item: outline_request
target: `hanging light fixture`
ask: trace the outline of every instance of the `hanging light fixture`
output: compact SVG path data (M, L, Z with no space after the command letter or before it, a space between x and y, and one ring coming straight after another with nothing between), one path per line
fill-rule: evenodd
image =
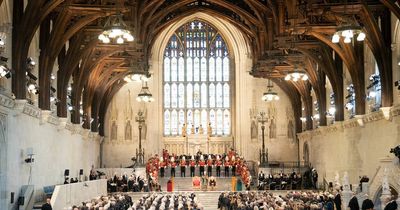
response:
M122 44L125 42L131 42L135 39L134 38L127 26L123 20L123 17L121 13L117 13L119 14L109 16L104 26L104 30L103 31L97 38L105 44L109 44L112 40L118 44Z
M154 100L154 99L147 85L147 82L143 82L143 84L142 88L139 93L137 98L135 99L139 102L153 102Z
M264 101L269 102L275 100L279 100L279 98L278 94L274 91L272 90L273 86L272 82L270 81L272 80L268 80L268 83L267 88L268 88L267 92L264 93L261 99Z
M126 76L124 77L124 81L129 83L130 82L138 82L142 81L143 82L147 82L151 76L149 72L145 69L144 65L142 62L138 62L136 66L132 63L131 63L129 71L131 72Z
M366 37L366 35L363 31L361 27L362 26L349 25L345 25L347 26L342 26L338 28L334 35L332 37L332 43L339 43L341 37L342 38L343 38L344 43L351 43L353 38L356 37L356 40L359 41L364 41Z
M284 79L287 81L291 80L292 81L297 82L295 81L304 80L302 81L308 80L308 75L306 73L299 71L293 71L295 72L290 72L286 75Z

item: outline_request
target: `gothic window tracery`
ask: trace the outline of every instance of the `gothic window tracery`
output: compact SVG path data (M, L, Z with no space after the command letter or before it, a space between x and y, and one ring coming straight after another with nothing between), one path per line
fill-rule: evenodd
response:
M221 34L211 24L198 20L194 20L183 25L172 35L166 48L164 54L163 86L164 90L164 135L166 136L179 134L184 123L189 128L193 126L198 129L201 125L204 129L210 122L214 134L226 136L231 134L231 73L229 53L228 48ZM191 128L186 131L190 133Z

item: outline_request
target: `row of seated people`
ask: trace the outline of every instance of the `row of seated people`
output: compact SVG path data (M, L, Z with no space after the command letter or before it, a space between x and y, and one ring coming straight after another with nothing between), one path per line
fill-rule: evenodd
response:
M111 178L107 179L107 188L108 192L112 193L115 192L143 192L156 191L160 191L161 189L160 185L155 185L152 180L150 176L148 180L146 177L138 176L136 177L134 173L128 176L127 174L119 175L119 177L116 173L113 178Z
M196 196L194 193L176 194L171 194L154 193L146 195L135 201L132 201L132 199L129 195L125 194L111 194L107 196L101 196L88 201L83 202L79 205L72 206L72 210L190 210L201 210L203 209Z
M269 192L265 191L255 191L251 192L236 192L222 193L219 198L218 207L221 210L256 210L260 209L277 210L321 210L323 209L328 210L341 209L341 201L339 192L336 196L339 199L336 199L334 195L328 192L312 192L308 191L300 192L290 192L285 195L275 195Z
M195 194L193 193L176 194L172 194L153 193L153 194L144 196L138 200L133 203L132 208L134 210L190 210L188 209L197 210L202 210L203 208L199 202Z
M115 195L101 196L93 199L89 201L82 202L82 204L80 205L72 206L72 210L132 210L131 206L133 205L131 197L125 194L113 194Z
M292 173L288 174L283 173L271 174L265 174L262 170L258 175L258 190L296 190L301 188L302 178L300 174L297 174L294 170Z

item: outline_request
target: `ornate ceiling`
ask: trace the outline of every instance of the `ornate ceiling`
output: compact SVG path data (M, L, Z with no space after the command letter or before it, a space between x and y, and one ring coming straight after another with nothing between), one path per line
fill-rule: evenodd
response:
M243 33L252 50L253 68L250 74L255 77L270 78L288 94L295 108L297 131L301 131L300 118L302 103L305 109L307 119L307 129L312 129L311 118L313 102L310 91L314 91L319 105L320 125L326 125L326 76L334 91L336 108L335 120L344 120L343 71L342 65L346 66L354 86L356 95L356 114L365 114L364 55L365 46L358 42L347 44L342 41L336 44L331 42L331 37L338 26L345 24L360 25L367 34L365 42L375 57L380 72L382 87L382 106L391 106L393 101L392 89L391 36L390 11L400 18L400 10L396 1L308 0L122 0L30 0L24 9L24 0L14 0L13 18L12 57L12 68L15 72L12 78L12 89L17 99L26 99L26 72L29 47L36 32L40 32L39 83L39 108L46 110L50 110L50 80L54 65L58 62L57 77L57 116L67 117L67 108L68 86L72 84L71 102L75 110L84 109L84 127L103 134L104 117L108 104L113 96L124 84L123 80L131 60L147 62L157 35L171 24L188 15L200 11L229 21ZM123 11L125 21L133 30L135 42L119 45L100 43L97 38L108 16ZM285 73L297 66L301 66L308 72L309 80L302 82L290 82L283 80ZM81 117L78 111L72 111L72 123L80 123Z

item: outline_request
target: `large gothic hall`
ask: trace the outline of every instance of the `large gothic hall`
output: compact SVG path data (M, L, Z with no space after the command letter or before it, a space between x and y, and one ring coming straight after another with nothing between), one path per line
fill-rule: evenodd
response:
M400 210L400 0L0 0L0 210L306 210Z

